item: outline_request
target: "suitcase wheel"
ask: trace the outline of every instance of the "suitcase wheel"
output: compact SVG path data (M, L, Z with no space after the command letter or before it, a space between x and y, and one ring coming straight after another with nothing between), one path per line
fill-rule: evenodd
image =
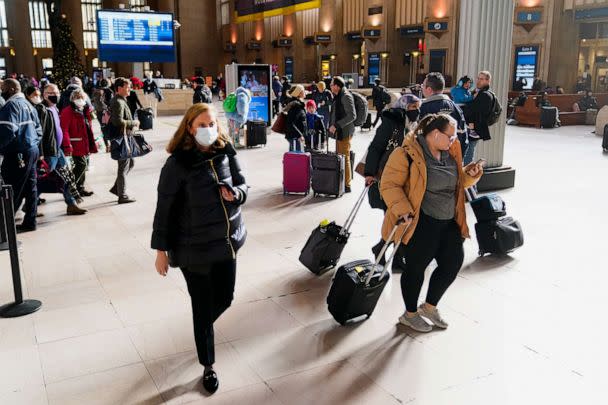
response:
M479 257L483 257L485 253L481 250L480 249L478 253Z

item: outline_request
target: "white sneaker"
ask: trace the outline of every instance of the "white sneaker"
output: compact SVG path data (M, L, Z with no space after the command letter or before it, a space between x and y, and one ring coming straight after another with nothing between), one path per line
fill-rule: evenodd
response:
M431 310L427 309L426 304L421 304L418 309L418 313L425 318L431 321L436 327L443 329L447 329L449 325L441 316L437 308Z
M420 315L421 314L416 313L415 317L407 317L405 314L399 317L399 322L404 325L409 327L418 332L425 333L432 331L432 326L427 323Z

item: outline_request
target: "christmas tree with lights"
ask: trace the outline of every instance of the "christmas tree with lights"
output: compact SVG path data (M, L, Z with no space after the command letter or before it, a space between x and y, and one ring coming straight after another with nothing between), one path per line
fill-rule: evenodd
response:
M76 76L81 78L85 75L85 70L80 58L80 54L74 40L71 27L65 15L61 13L61 0L46 0L47 9L53 47L53 72L54 82L61 88L65 88L69 83L70 78Z

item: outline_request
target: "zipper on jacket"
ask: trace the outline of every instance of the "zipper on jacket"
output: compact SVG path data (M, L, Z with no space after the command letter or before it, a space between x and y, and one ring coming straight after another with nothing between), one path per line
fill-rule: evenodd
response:
M236 259L236 253L232 244L230 237L230 228L231 230L230 222L226 206L225 206L221 191L221 188L218 188L218 192L219 196L224 212L226 220L227 226L227 233L226 237L232 253L233 260ZM217 173L212 158L210 161L211 167L217 182L219 183L219 177Z

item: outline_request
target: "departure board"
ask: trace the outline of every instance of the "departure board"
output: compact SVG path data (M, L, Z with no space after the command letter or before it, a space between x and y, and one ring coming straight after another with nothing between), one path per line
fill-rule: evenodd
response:
M97 16L99 58L103 61L120 62L175 62L173 15L161 13L137 12L110 10L99 10Z

